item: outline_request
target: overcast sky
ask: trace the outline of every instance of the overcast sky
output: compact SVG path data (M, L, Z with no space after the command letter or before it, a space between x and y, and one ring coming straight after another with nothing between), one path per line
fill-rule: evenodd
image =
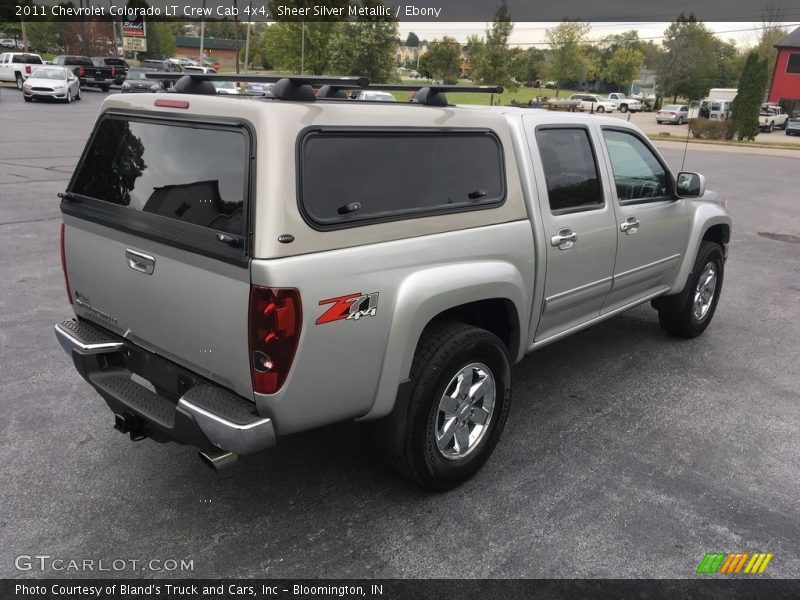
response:
M465 43L468 36L472 34L484 35L486 25L472 22L400 22L399 26L400 36L403 41L412 30L422 40L430 41L448 35L456 38L460 43ZM614 22L593 22L589 38L593 40L609 35L634 29L638 30L640 38L652 38L657 44L670 23ZM757 42L762 24L758 22L705 22L706 26L717 34L723 40L733 39L741 47L753 46ZM559 23L527 22L515 22L509 44L523 47L544 46L546 29L555 26ZM800 22L786 23L786 27L789 31L800 25Z

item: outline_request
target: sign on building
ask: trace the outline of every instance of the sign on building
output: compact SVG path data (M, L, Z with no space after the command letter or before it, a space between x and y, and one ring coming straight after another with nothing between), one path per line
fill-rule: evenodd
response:
M146 32L143 18L135 21L123 21L122 28L122 33L123 37L140 38L146 38Z
M147 44L145 38L135 37L123 37L123 50L130 52L147 52Z

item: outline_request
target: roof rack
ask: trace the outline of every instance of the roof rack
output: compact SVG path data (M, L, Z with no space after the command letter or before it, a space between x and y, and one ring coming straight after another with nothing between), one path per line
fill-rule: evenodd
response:
M185 73L178 79L173 88L175 92L193 94L216 94L213 81L253 82L274 83L271 93L276 98L281 100L310 102L319 99L347 99L346 90L406 91L414 93L414 101L420 104L432 106L447 106L448 102L445 93L450 91L464 93L502 93L505 89L501 86L416 85L392 84L381 84L371 85L366 77L334 77L291 75L253 75L210 73ZM145 78L173 80L176 73L164 72L147 72ZM319 91L315 94L312 86L319 86Z

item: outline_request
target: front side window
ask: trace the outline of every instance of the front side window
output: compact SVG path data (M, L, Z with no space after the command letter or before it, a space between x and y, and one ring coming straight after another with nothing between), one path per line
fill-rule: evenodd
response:
M300 153L300 202L305 217L318 227L337 227L374 221L484 208L501 204L505 197L505 180L501 146L496 137L488 131L429 131L419 130L401 131L313 130L302 136Z
M248 145L246 137L240 131L223 128L199 128L156 122L138 121L112 116L101 121L73 181L70 192L137 211L236 235L244 235L244 209L247 186Z
M536 130L536 138L542 162L548 193L550 207L552 212L598 208L604 204L595 158L588 131L581 128L544 128Z
M604 130L603 134L609 154L613 170L618 199L622 202L634 200L646 200L663 198L669 195L669 178L665 169L652 151L639 138L632 134L616 130Z

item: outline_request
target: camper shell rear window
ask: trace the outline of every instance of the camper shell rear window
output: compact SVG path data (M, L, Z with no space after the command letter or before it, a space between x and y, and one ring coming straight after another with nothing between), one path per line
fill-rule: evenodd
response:
M77 211L83 216L177 245L187 245L213 255L241 259L246 248L248 200L251 187L250 167L252 151L252 135L243 123L204 123L197 120L150 118L117 114L108 114L98 122L68 189L68 200L62 204L62 209Z

